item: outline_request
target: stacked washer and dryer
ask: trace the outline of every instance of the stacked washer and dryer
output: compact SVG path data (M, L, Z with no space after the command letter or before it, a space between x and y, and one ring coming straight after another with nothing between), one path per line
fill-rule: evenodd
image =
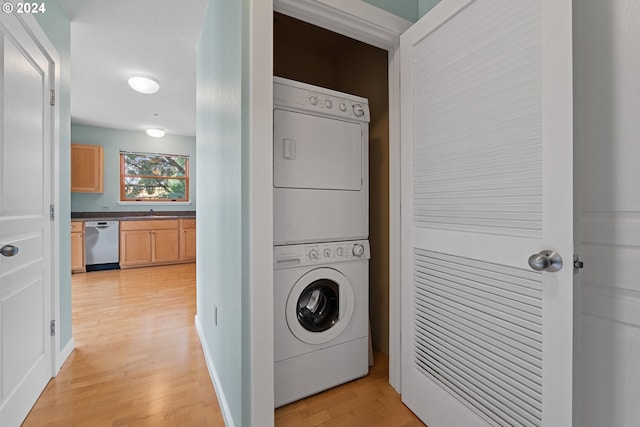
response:
M367 99L286 79L274 77L274 133L273 137L274 167L274 264L275 406L278 407L329 388L366 375L368 370L369 245L368 241L369 193L368 165L369 111Z

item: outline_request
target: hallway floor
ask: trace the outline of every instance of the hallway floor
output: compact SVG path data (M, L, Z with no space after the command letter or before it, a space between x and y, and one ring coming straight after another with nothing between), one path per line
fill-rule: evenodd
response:
M223 426L224 424L194 325L196 308L195 291L195 264L106 271L76 274L72 275L73 309L73 334L77 347L63 366L58 376L50 382L25 421L22 427L49 426L96 427L137 426Z
M179 265L73 274L72 278L73 306L73 332L76 348L65 363L57 377L51 380L25 421L22 427L174 427L225 426L211 382L194 324L195 308L195 264ZM400 397L388 383L388 360L384 354L375 352L376 364L366 377L277 409L275 415L275 427L381 426L388 427L425 426L400 401Z

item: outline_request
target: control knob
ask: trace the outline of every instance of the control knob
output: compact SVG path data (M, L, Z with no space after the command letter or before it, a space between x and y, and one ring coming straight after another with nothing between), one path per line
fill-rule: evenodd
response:
M309 251L308 256L309 260L314 261L318 260L319 256L319 252L315 249L313 249Z
M339 106L340 111L345 112L347 109L346 105L343 103L342 102Z
M310 96L309 99L309 103L310 101L311 105L315 105L314 106L318 104L318 98L315 96Z
M354 244L352 251L353 255L357 257L361 257L364 253L364 247L363 245L358 243L359 244Z
M337 255L340 257L342 257L344 254L344 249L342 247L338 247L336 251Z
M324 104L325 104L325 107L331 109L333 105L331 100L327 99Z
M324 249L323 254L325 258L329 258L331 255L331 250L329 248L325 248L327 249Z
M353 112L356 117L362 117L365 113L364 108L359 104L354 104L353 107Z

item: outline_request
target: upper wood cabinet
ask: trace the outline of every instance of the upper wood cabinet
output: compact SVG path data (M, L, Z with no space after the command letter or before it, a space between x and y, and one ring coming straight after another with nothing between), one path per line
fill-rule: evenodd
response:
M103 146L91 145L71 144L71 192L99 193L103 193Z

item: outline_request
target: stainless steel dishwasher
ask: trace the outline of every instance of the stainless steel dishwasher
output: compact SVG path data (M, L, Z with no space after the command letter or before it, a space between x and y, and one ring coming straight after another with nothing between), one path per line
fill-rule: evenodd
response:
M119 268L119 221L115 220L107 221L85 221L85 252L86 270L89 271L113 269Z

